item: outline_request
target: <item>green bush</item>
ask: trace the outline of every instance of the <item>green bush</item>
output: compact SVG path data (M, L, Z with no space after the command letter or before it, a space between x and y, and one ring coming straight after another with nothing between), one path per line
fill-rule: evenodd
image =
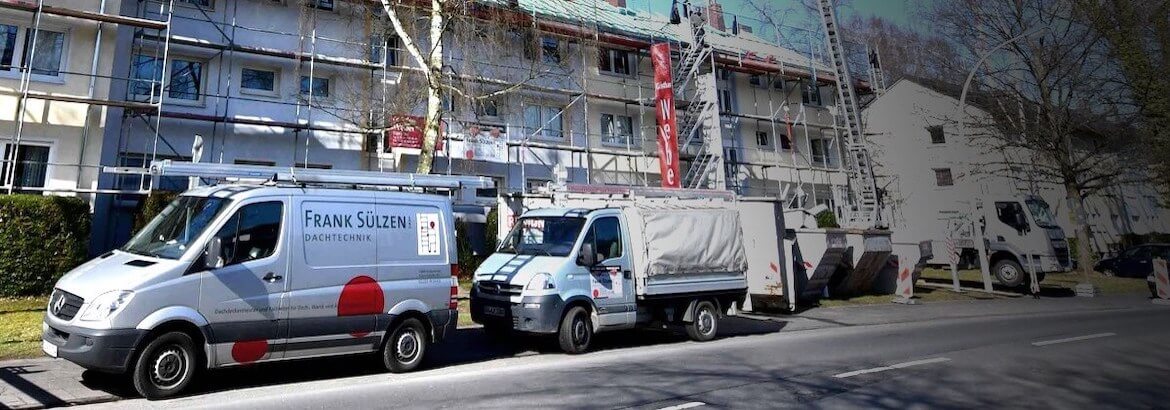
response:
M484 230L484 252L477 255L472 248L467 222L460 221L456 223L456 241L460 271L460 279L470 279L476 270L485 259L493 253L498 245L497 233L498 229L498 212L494 209L487 214Z
M838 228L840 227L837 221L834 213L828 210L826 210L819 213L815 216L816 218L818 228Z
M0 296L11 297L43 295L49 293L57 280L66 272L84 262L87 258L91 216L88 204L78 198L34 195L9 195L0 197L0 252Z
M138 211L135 216L132 232L136 233L148 224L153 218L164 210L166 206L176 198L180 194L173 192L155 190L142 201L138 204Z

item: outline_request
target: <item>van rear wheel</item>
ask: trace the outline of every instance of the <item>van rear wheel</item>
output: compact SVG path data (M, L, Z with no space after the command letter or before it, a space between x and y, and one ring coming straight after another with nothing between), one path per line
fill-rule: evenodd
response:
M719 313L711 302L703 301L696 304L693 321L686 326L686 331L690 339L694 341L703 342L712 340L716 336L718 328L718 319Z
M148 343L139 356L133 368L133 386L146 399L160 399L172 397L180 393L191 383L196 371L197 355L193 339L187 333L175 331L163 334Z
M417 368L421 363L426 351L428 344L424 325L417 319L409 317L396 327L385 343L382 349L383 364L390 371L396 373L408 372Z
M593 335L593 329L591 319L588 311L579 305L569 310L562 320L559 329L558 338L561 349L565 352L571 354L578 354L587 351Z

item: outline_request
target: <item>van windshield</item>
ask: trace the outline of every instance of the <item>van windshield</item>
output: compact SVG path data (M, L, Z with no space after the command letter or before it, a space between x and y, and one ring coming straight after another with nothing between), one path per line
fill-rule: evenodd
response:
M1052 228L1057 226L1049 206L1045 201L1036 199L1030 199L1025 201L1037 225L1046 228Z
M122 249L126 252L168 259L178 259L187 250L190 243L198 237L225 206L229 200L218 198L181 196L168 205L165 209L131 239Z
M572 251L577 238L585 222L585 218L569 217L524 217L519 219L513 229L504 240L498 251L504 253L561 257L568 256Z

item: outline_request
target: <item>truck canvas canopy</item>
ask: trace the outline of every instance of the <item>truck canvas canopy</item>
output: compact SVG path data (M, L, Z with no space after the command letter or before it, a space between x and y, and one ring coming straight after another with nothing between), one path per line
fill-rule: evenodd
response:
M646 250L646 266L644 271L647 276L674 275L719 272L744 272L747 268L739 211L732 209L661 209L638 207L633 213L640 222L644 234Z

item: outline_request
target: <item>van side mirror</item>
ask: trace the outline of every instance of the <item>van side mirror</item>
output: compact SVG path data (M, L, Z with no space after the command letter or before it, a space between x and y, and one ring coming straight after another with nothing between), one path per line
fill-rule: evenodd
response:
M213 236L208 243L204 252L204 264L207 269L214 269L222 267L225 263L222 259L222 239L216 236Z
M592 267L596 265L596 254L594 251L592 243L586 243L582 245L582 246L578 254L577 259L577 264L581 266Z

